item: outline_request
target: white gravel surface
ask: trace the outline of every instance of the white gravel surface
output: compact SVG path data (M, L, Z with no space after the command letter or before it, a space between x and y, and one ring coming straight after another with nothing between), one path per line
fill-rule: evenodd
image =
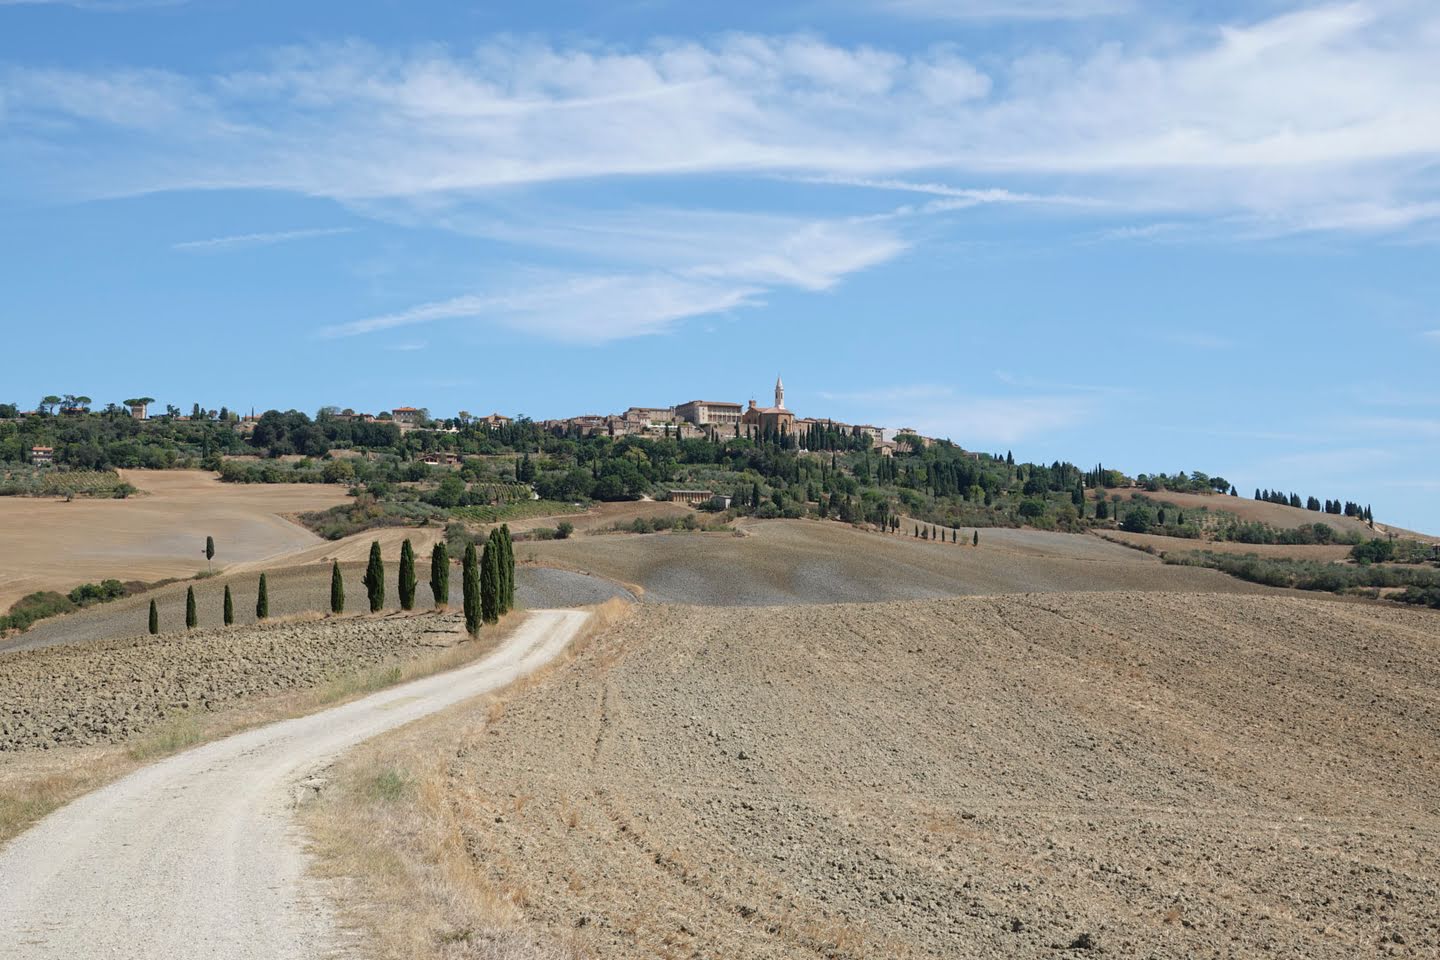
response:
M472 666L405 684L316 714L259 728L169 758L89 795L51 815L0 852L0 958L148 958L227 960L326 956L340 944L320 883L306 877L307 860L291 814L311 778L338 754L361 741L477 695L498 689L548 662L566 646L589 615L578 611L535 611L502 647Z

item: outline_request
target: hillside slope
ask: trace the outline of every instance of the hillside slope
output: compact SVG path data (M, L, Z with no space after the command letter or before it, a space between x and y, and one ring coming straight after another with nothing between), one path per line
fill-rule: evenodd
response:
M1141 590L1254 593L1262 589L1210 570L1164 566L1154 558L1092 536L997 528L981 530L978 549L967 541L955 544L921 541L905 536L863 532L835 521L743 521L739 536L732 533L592 536L517 545L518 559L573 568L641 587L647 600L722 606L860 602L1031 592Z
M609 957L1035 957L1087 943L1114 955L1170 958L1280 956L1347 958L1376 952L1435 956L1440 934L1440 616L1427 612L1289 598L1116 593L941 600L878 605L715 610L648 605L598 638L575 663L514 702L483 731L473 716L424 731L426 743L461 741L438 770L477 878L552 938ZM484 918L455 913L451 902L444 929L471 929Z

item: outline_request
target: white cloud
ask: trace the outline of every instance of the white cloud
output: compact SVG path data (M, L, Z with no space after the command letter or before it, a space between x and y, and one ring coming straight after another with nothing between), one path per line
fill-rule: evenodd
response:
M1135 7L1131 0L880 0L881 8L894 13L931 19L968 20L1067 20L1116 15L1129 12Z
M1409 437L1440 437L1440 418L1386 417L1351 417L1343 419L1342 424L1349 428L1367 433L1394 433Z
M185 4L189 0L0 0L0 6L64 6L87 10L106 12L120 12L160 7L178 6Z
M760 289L708 283L660 273L642 274L556 276L549 279L535 278L526 285L491 295L468 295L422 305L399 312L332 326L321 331L324 337L352 336L446 320L476 319L552 339L587 344L666 332L677 321L754 305Z
M980 65L944 47L916 53L829 44L815 38L733 34L712 42L659 41L632 48L497 41L463 57L429 48L397 56L360 44L290 49L244 70L196 78L152 71L63 71L13 67L0 74L5 110L0 158L11 170L29 165L30 185L59 182L75 193L106 195L181 188L266 187L347 200L481 193L500 187L606 177L694 175L823 177L877 181L961 176L1005 180L1059 179L1119 208L1243 218L1271 230L1396 230L1440 219L1432 175L1440 151L1440 12L1433 5L1371 2L1324 6L1229 27L1164 29L1120 45L1098 44L1082 56L1034 48ZM1099 3L929 4L962 11L1094 12ZM105 136L76 138L89 125Z
M271 245L296 240L338 235L354 232L353 227L339 227L337 228L318 228L276 232L233 235L177 243L172 245L172 249L183 251L214 251L244 247Z
M577 253L619 268L602 271L525 271L498 284L501 292L465 295L377 317L333 325L321 332L325 337L352 336L436 321L471 319L499 323L554 339L596 343L666 332L681 321L758 304L766 292L789 287L818 293L832 288L846 276L890 260L904 251L907 244L885 225L854 219L808 221L778 216L659 210L598 214L577 210L562 215L546 213L528 222L519 219L448 217L445 222L467 232Z
M1061 392L1000 395L962 394L951 387L932 383L872 388L858 391L819 392L821 399L841 404L856 415L892 428L911 427L925 435L949 438L964 446L986 446L992 444L1014 444L1032 437L1075 426L1094 416L1099 406L1095 394Z
M428 341L423 340L415 341L403 342L390 345L385 348L388 352L414 352L424 350L428 345Z

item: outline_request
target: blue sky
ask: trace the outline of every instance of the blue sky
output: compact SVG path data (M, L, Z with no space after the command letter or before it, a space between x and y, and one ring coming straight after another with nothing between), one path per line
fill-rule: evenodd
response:
M1440 10L1425 2L1140 4L1137 0L839 0L827 3L277 3L260 0L0 2L0 330L6 347L0 398L31 406L43 393L83 393L103 402L143 393L177 405L460 409L547 417L688 400L764 398L780 371L797 413L920 428L970 447L1144 471L1207 470L1237 483L1372 502L1380 519L1440 531Z

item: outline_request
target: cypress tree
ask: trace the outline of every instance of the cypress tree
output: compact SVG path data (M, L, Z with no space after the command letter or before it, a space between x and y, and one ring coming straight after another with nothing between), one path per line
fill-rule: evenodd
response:
M266 574L262 573L259 578L259 582L256 609L256 616L257 620L263 620L268 618L268 591Z
M330 609L332 614L338 615L344 612L345 598L343 579L342 573L337 560L332 562L332 573L330 591Z
M215 546L213 536L206 536L205 554L207 559L207 570L211 562L215 554Z
M372 613L380 611L384 605L385 586L384 581L384 568L379 541L372 541L366 573L363 581L366 587L369 601L369 608Z
M979 538L978 535L978 530L976 530L973 535L972 545L978 547Z
M233 600L230 585L226 584L224 592L223 613L223 621L226 626L233 625L234 619L234 613Z
M502 572L504 576L503 607L504 612L508 612L514 609L515 605L516 577L516 567L512 535L507 524L502 524L501 531L504 550L504 561Z
M149 606L148 621L148 633L155 636L159 631L159 624L158 611L156 601L152 599Z
M448 550L445 542L442 540L436 543L432 551L430 582L435 607L440 610L448 606L448 597L449 569Z
M492 624L498 622L500 611L500 549L498 541L498 530L493 530L483 550L480 561L480 593L482 618L485 623Z
M481 611L478 564L475 545L472 540L467 546L462 564L464 615L467 631L473 636L478 633L482 620Z
M400 559L398 592L401 608L407 611L413 609L417 579L415 571L415 564L413 548L410 539L406 538L402 545Z
M187 588L185 621L187 630L194 629L198 624L198 616L193 588L193 586Z

